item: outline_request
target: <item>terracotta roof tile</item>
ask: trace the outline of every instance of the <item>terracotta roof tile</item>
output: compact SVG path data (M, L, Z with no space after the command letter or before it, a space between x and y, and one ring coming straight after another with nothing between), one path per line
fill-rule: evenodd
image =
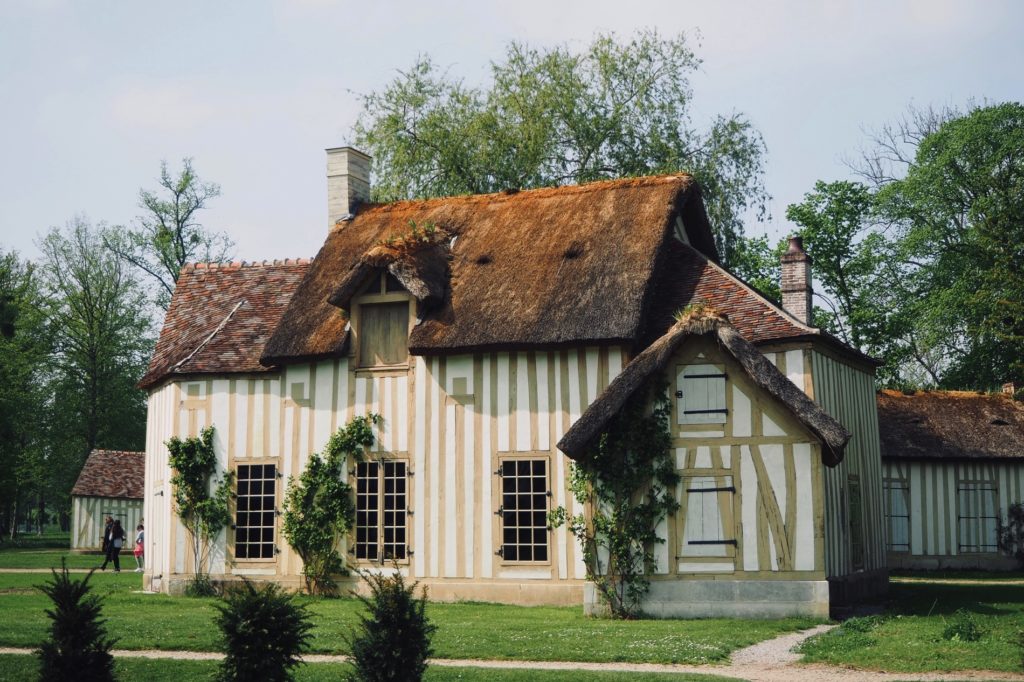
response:
M96 449L90 453L71 492L72 496L142 499L144 495L145 452L105 450Z
M310 261L306 259L287 259L273 262L188 265L182 270L153 356L146 374L140 382L140 387L149 388L167 376L206 373L231 373L268 371L258 361L267 340L277 325L292 295L308 269Z

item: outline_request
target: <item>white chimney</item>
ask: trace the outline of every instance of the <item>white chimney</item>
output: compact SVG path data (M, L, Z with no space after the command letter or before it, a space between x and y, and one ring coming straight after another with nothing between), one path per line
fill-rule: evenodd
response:
M789 245L787 250L781 257L781 281L782 307L804 324L811 325L812 301L813 291L812 287L811 270L812 259L804 250L802 244L802 237L796 235L789 237Z
M329 230L334 228L339 221L354 213L357 204L370 201L370 175L371 157L351 147L327 148L328 224Z

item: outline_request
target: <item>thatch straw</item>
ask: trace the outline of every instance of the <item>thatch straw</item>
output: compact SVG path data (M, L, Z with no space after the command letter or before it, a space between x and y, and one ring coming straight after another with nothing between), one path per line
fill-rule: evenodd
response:
M603 343L634 343L641 337L655 267L666 242L670 241L676 215L684 215L689 242L714 259L718 257L695 182L687 175L609 181L578 186L364 206L353 219L330 233L267 348L262 362L269 364L291 362L338 354L345 346L345 329L340 309L330 302L344 303L368 271L356 267L383 263L421 300L437 300L441 260L424 253L424 263L396 257L388 251L409 231L410 220L459 237L450 252L448 287L441 303L412 329L410 353L426 354Z
M711 335L740 365L753 382L778 401L822 443L822 457L825 465L834 466L840 462L850 435L842 425L811 400L756 349L712 306L696 305L682 313L671 329L630 362L563 437L558 444L559 449L574 459L583 457L587 449L631 397L655 374L664 371L676 350L685 339L694 336Z
M885 389L878 394L877 399L882 457L888 459L1002 460L1011 459L1024 459L1024 404L1002 394L983 394L961 391L941 391L917 392L909 395Z

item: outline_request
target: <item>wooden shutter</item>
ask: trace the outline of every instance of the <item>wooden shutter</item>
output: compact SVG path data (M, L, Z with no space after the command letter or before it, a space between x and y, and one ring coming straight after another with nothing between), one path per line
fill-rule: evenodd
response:
M686 476L683 481L683 532L680 557L725 557L733 555L736 543L733 519L733 496L735 492L732 476Z
M714 365L701 364L680 366L677 373L677 422L681 424L724 424L727 420L726 395L726 375L722 368Z
M362 367L397 365L408 360L408 311L409 305L406 301L396 303L386 303L364 304L360 306L359 351L359 360Z

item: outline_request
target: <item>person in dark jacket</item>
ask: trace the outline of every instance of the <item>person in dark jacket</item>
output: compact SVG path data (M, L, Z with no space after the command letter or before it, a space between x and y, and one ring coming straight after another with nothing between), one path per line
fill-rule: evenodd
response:
M100 568L101 570L105 570L108 562L112 560L111 553L110 555L111 546L110 537L114 522L113 518L108 515L105 519L105 526L102 539L102 546L101 548L104 554L104 561Z
M108 560L113 560L114 568L114 572L120 572L119 555L127 536L125 531L121 524L120 520L114 520L110 533L108 556ZM104 560L103 569L105 569L107 560Z

